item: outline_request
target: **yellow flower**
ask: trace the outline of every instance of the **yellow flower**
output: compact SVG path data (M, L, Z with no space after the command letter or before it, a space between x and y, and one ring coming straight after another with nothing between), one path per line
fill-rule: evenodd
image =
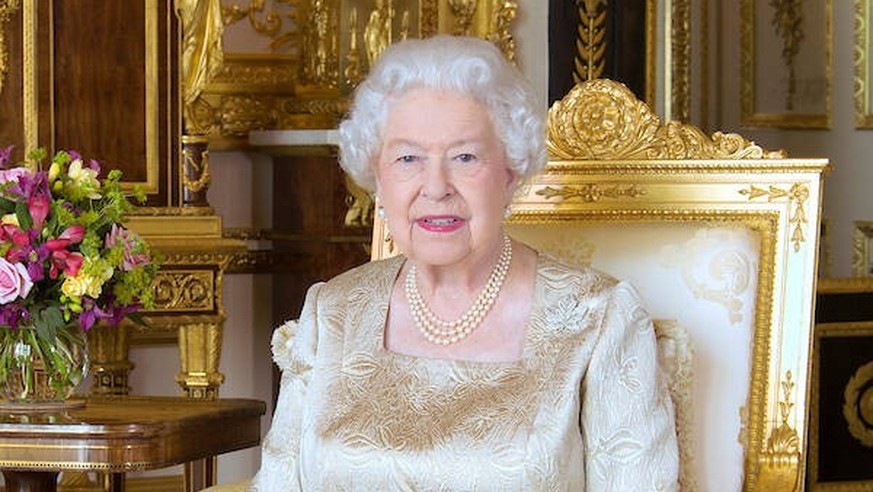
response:
M11 225L20 226L17 215L13 213L3 215L0 219L0 224L7 225Z
M64 295L73 298L77 298L86 295L94 299L98 298L102 292L102 286L106 280L90 275L81 274L74 277L66 277L61 289Z
M75 159L70 165L67 173L72 183L72 185L86 192L88 198L95 199L102 197L98 191L100 188L100 181L97 179L98 173L97 171L83 166L81 159Z

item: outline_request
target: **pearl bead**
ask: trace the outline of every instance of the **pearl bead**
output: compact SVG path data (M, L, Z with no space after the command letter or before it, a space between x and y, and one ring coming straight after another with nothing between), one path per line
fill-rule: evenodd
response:
M456 320L444 320L433 313L418 290L416 266L412 265L408 270L404 285L406 298L414 321L420 331L429 342L445 346L461 341L480 325L498 297L511 263L512 253L512 247L510 238L504 234L503 249L496 265L484 287L469 310Z

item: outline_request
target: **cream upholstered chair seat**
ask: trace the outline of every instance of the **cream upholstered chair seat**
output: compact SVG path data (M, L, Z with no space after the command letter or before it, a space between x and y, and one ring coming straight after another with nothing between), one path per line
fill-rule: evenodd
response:
M788 159L782 152L768 152L738 135L717 133L710 138L693 126L672 122L664 124L622 84L602 79L580 84L550 109L548 124L549 165L544 173L525 186L514 200L507 230L515 238L571 262L590 265L634 284L655 321L663 367L669 372L680 444L681 482L683 491L803 490L813 298L823 175L829 164L823 159ZM382 222L375 220L373 258L395 255Z

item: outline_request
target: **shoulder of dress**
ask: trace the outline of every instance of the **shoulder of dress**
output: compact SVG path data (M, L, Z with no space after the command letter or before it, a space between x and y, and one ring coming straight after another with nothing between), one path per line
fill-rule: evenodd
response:
M319 304L335 298L343 303L352 292L365 291L372 295L376 295L386 289L388 293L405 258L399 256L382 260L372 261L350 269L330 279L323 285L319 295Z
M540 253L540 261L538 262L537 275L548 289L547 290L553 292L562 292L566 294L581 294L594 297L611 297L616 289L624 283L614 277L589 265L583 265L573 264L544 253Z

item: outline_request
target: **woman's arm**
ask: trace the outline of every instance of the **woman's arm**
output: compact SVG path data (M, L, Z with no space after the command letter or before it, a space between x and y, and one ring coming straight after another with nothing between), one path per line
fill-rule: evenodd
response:
M299 320L290 320L275 330L272 340L273 357L282 372L280 391L271 426L263 445L261 467L253 481L251 490L267 492L272 491L293 491L300 490L298 470L298 460L303 411L306 405L307 390L311 377L311 370L315 362L318 335L316 317L317 296L322 284L315 284L308 290L302 312Z
M658 351L652 322L632 287L625 283L618 283L606 311L600 336L582 385L581 424L585 446L587 491L662 491L678 489L678 453L673 409L666 383L658 367Z

